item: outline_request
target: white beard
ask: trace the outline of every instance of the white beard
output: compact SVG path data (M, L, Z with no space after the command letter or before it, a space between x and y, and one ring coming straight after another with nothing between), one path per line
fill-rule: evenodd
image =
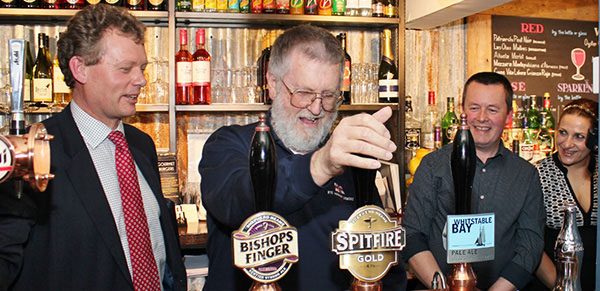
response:
M316 150L321 142L325 140L337 116L337 111L328 117L325 111L322 110L318 116L314 116L309 110L305 109L301 111L295 116L289 116L285 110L284 102L290 102L286 99L279 96L273 102L271 111L272 117L271 123L275 132L285 145L293 151L305 153ZM296 121L301 117L314 118L320 118L318 127L312 129L302 128L298 129Z

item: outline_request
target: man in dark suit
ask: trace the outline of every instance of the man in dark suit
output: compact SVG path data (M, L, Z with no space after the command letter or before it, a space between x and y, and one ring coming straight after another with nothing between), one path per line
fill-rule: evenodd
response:
M149 136L133 127L122 123L121 119L135 114L135 106L140 89L147 84L143 72L148 62L144 47L144 25L124 9L99 4L86 7L70 20L58 43L59 62L67 84L72 88L73 101L61 113L43 122L54 139L51 143L51 171L55 176L44 193L27 192L20 200L12 192L12 183L3 183L0 195L0 290L186 290L185 269L182 262L174 220L162 195L154 143ZM124 178L124 168L130 175Z

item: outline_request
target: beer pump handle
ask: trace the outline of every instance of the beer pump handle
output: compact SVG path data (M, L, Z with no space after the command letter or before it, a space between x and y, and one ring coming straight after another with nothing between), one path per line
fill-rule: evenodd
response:
M277 154L273 138L270 132L270 127L267 125L265 113L261 113L259 117L259 122L255 129L250 148L249 157L249 168L254 194L255 212L265 211L271 211L273 207L275 185L277 170Z

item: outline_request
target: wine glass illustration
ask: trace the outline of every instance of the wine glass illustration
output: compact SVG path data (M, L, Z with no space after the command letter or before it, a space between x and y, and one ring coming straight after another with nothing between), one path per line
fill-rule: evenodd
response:
M577 80L582 80L586 77L580 73L581 66L582 67L585 62L586 54L584 50L580 48L574 48L571 52L571 58L572 62L577 69L577 70L576 74L572 75L572 79Z

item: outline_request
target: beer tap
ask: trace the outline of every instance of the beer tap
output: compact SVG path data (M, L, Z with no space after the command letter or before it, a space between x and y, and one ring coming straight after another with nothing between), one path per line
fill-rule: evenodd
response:
M24 181L28 182L33 189L41 192L45 190L49 180L55 176L50 173L50 152L49 141L53 139L52 135L48 134L42 123L36 123L32 125L28 133L25 124L23 105L24 57L24 45L25 41L21 39L10 39L9 43L10 61L10 75L12 92L11 105L11 119L9 135L5 136L0 136L0 183L5 181L10 178L14 179L16 195L20 198L23 192L23 187Z
M461 114L461 123L455 136L453 144L453 150L451 156L451 165L455 196L455 214L459 215L471 213L471 204L472 188L476 164L476 159L475 144L466 121L466 113ZM448 275L448 283L450 290L470 291L474 289L477 282L475 274L470 263L466 262L454 263L452 269Z

